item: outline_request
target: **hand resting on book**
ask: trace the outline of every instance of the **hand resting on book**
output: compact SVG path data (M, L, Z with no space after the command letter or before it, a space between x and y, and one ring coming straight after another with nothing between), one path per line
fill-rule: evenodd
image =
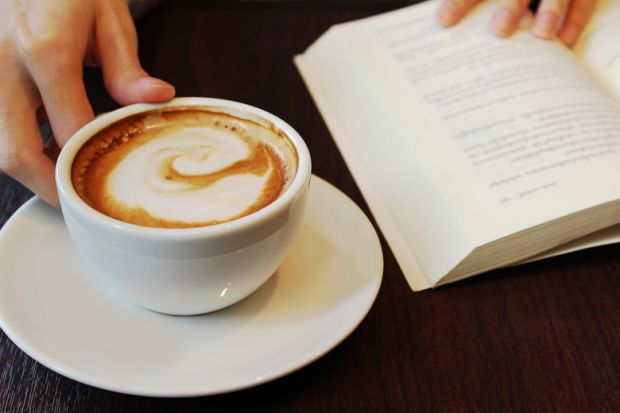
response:
M537 9L531 29L532 33L543 39L551 39L557 35L566 45L573 46L584 29L592 14L597 0L541 0L540 4ZM502 37L510 36L516 29L520 20L528 9L529 0L500 0L491 20L491 30L496 34ZM481 0L443 0L437 15L438 22L447 27L457 23Z
M590 245L582 237L620 223L620 186L612 183L620 181L620 43L611 39L620 39L620 0L599 0L593 17L572 51L558 41L542 41L522 30L508 40L498 40L487 27L496 12L496 4L487 1L469 12L467 18L449 30L441 30L435 21L438 7L447 0L431 0L388 13L332 27L295 60L357 184L413 291L439 286L497 268L524 262L561 246L565 252L573 247L566 244L573 239L580 248ZM614 235L601 237L612 242Z

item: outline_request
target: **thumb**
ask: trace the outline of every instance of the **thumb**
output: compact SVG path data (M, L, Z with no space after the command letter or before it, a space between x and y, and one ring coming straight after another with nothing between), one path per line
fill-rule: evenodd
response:
M98 54L104 77L106 88L112 97L119 103L123 105L139 102L156 102L168 100L174 97L175 93L174 87L161 79L149 76L140 64L137 53L137 38L135 28L125 1L111 1L109 2L102 2L103 6L98 10L97 23L97 35Z
M141 67L139 63L128 66L117 62L113 62L113 66L108 70L104 70L104 75L106 88L110 94L119 104L124 105L140 102L156 102L165 101L173 98L175 94L175 90L173 86L162 80L148 75Z

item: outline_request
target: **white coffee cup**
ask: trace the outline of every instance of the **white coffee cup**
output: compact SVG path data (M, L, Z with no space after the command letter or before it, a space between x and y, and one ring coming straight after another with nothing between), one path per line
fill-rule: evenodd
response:
M208 98L177 98L163 104L138 104L125 107L99 117L79 130L64 147L57 161L56 178L63 215L72 240L86 263L87 268L124 297L145 308L168 314L187 315L211 312L231 305L245 298L263 284L277 269L285 258L297 231L304 212L311 174L311 160L307 147L297 132L281 119L261 109L237 102ZM169 106L207 106L230 109L237 116L258 117L284 132L296 150L298 158L297 171L289 185L275 201L256 212L229 222L201 227L176 229L144 227L116 220L94 209L82 200L73 187L71 173L73 160L82 145L97 132L114 122L134 114Z

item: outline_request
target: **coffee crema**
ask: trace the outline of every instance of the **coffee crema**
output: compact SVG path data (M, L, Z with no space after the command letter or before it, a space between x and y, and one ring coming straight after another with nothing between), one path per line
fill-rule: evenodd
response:
M235 220L259 210L270 204L282 194L296 173L298 158L294 146L285 133L261 118L233 112L225 108L203 107L169 107L133 115L111 124L90 138L77 153L72 166L72 183L79 196L93 208L115 219L143 226L173 228L207 226Z

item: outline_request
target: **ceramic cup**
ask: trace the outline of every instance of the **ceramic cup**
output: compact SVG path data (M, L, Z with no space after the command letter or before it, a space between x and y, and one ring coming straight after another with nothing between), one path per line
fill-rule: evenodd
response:
M178 98L163 104L138 104L125 107L99 117L79 130L64 147L57 162L56 179L63 216L74 244L88 267L88 271L96 275L121 295L147 309L169 314L188 315L210 312L229 306L245 298L263 284L278 268L286 256L303 216L311 175L311 160L307 147L297 132L281 119L261 109L237 102L207 98ZM134 114L168 106L207 106L228 109L237 116L258 117L286 134L298 154L297 172L287 188L275 201L250 215L228 222L204 227L173 229L145 227L131 224L111 218L92 208L79 197L72 185L71 168L74 157L82 145L98 131L116 121Z

